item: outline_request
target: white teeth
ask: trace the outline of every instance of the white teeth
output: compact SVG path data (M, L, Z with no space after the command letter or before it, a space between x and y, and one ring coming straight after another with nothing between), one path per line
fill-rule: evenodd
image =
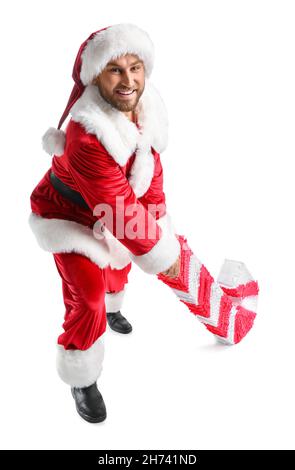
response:
M130 92L125 92L117 90L118 93L126 95L132 94L134 90L133 90Z

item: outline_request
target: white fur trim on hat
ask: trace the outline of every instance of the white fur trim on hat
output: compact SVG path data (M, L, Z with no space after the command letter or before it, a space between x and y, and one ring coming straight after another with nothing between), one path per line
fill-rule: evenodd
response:
M60 377L64 382L73 387L86 387L91 385L97 380L101 373L103 367L102 365L104 357L104 337L102 334L92 345L91 347L86 350L67 350L61 345L57 345L57 350L56 363L57 371Z
M45 133L42 137L42 146L45 151L50 155L56 154L55 155L59 156L63 155L64 151L65 143L65 137L66 135L64 131L56 129L57 128L51 127L45 132Z
M113 25L101 31L97 32L93 38L89 40L81 56L82 62L80 76L81 81L85 86L90 84L95 77L100 74L110 60L114 60L119 57L128 53L137 55L144 63L146 76L149 77L152 71L154 60L154 46L149 36L145 31L133 24L127 23L123 23Z

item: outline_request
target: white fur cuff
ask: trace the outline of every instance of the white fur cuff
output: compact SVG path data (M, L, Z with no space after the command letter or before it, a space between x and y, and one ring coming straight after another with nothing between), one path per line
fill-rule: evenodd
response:
M73 387L86 387L96 382L102 371L102 364L104 357L104 337L102 335L95 341L91 347L86 350L67 350L61 345L57 345L57 353L56 364L58 373L60 377L64 382Z
M163 232L161 239L157 243L149 252L141 256L137 256L130 254L131 259L144 271L149 274L157 274L170 268L177 259L180 254L180 244L178 240L174 234L166 234Z
M105 298L106 312L116 312L120 310L122 306L124 296L125 292L125 289L115 293L107 293L105 294Z

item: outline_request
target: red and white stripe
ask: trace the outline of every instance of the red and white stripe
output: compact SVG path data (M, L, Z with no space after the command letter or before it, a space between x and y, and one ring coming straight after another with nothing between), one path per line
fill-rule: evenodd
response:
M216 337L220 341L227 344L237 344L247 334L253 325L256 314L258 294L258 282L253 279L244 263L233 260L225 259L216 282L203 264L196 257L188 245L186 238L182 235L177 235L181 248L180 270L178 276L174 278L160 274L156 276L170 287L176 295L189 309Z

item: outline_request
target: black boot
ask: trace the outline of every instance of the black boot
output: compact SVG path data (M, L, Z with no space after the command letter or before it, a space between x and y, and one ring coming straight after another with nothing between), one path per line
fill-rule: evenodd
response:
M87 387L79 388L75 387L71 387L71 391L76 403L76 408L79 415L84 419L89 422L93 423L97 423L102 421L106 419L106 409L105 404L103 398L97 387L96 381L95 383Z
M131 325L126 318L122 315L120 311L116 311L118 312L107 312L107 320L110 327L112 329L117 332L122 333L124 334L129 333L133 330Z

